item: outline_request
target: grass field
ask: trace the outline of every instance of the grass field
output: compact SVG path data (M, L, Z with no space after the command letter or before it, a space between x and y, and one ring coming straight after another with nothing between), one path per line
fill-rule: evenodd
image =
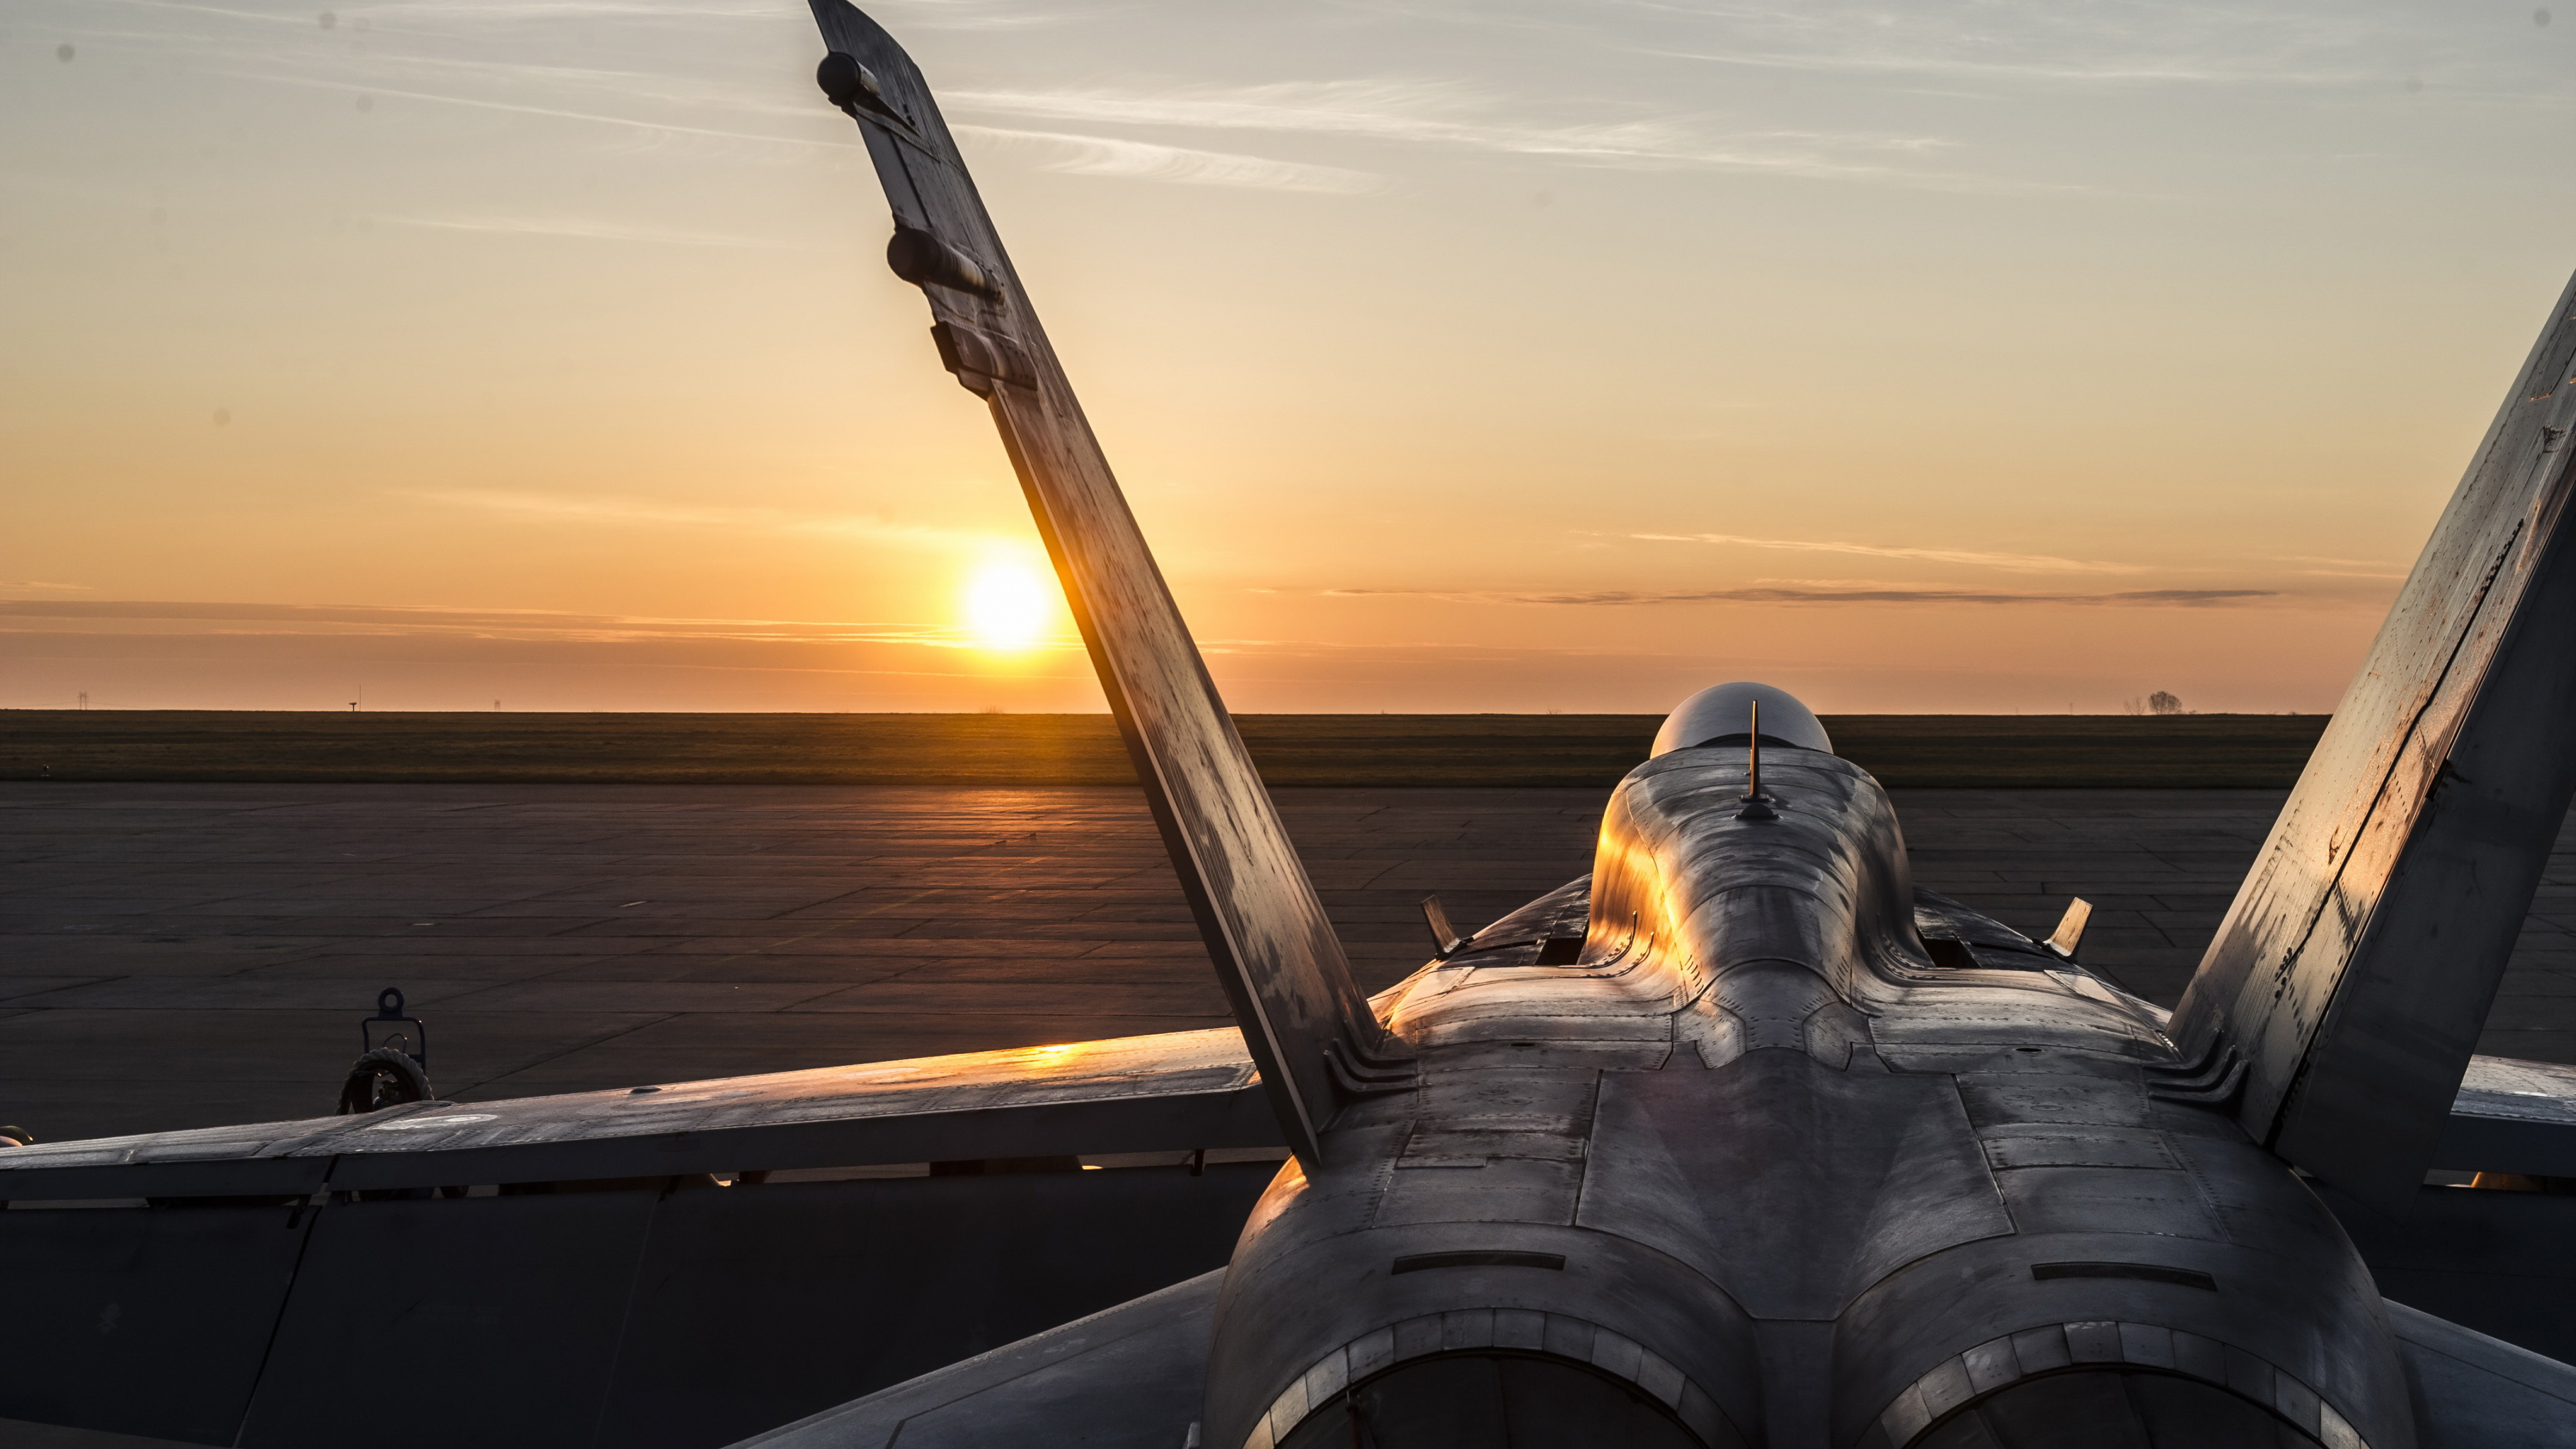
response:
M832 783L996 786L1133 783L1133 774L1107 715L386 713L0 710L0 778L126 781ZM2285 787L2293 783L2325 722L2325 716L1869 716L1827 716L1838 750L1893 787ZM1607 786L1644 757L1660 717L1620 715L1244 715L1238 724L1265 778L1274 786Z

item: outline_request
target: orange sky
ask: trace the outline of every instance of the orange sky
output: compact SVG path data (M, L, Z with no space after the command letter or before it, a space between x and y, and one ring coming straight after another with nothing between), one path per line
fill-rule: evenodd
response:
M2555 147L2576 104L2569 29L2521 5L2280 4L2242 15L2174 5L1953 4L1775 9L1564 0L1393 6L909 0L873 8L928 71L1230 703L1243 710L1655 710L1718 678L1769 678L1828 711L2107 711L2161 688L2199 709L2330 709L2576 255ZM886 212L850 126L811 91L816 42L800 6L768 0L434 0L336 9L146 0L19 0L0 34L0 380L0 706L334 708L701 709L1096 709L1078 650L976 648L970 580L1032 553L1032 534L981 406L937 369L919 297L881 267Z

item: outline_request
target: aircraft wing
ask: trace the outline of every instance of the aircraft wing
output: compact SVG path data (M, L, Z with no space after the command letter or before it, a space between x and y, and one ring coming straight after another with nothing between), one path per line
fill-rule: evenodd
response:
M1239 1034L1219 1029L511 1101L413 1104L361 1115L0 1149L0 1251L11 1263L11 1312L0 1316L0 1417L252 1449L324 1442L355 1421L396 1442L720 1444L1217 1268L1285 1151ZM438 1390L385 1407L377 1353L436 1345Z
M2236 1115L2252 1137L2299 1167L2392 1210L2403 1206L2427 1167L2576 783L2566 727L2576 708L2576 540L2571 540L2569 431L2576 426L2576 282L2559 300L2174 1013L2175 1041L2234 1094Z
M1238 1032L1216 1029L494 1102L413 1104L366 1114L36 1145L0 1152L0 1200L296 1196L325 1191L377 1191L468 1184L614 1180L708 1173L1278 1145L1279 1139Z

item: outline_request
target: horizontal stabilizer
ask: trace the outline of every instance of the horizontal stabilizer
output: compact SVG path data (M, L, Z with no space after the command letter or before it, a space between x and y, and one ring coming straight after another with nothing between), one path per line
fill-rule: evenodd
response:
M2576 1437L2576 1369L2395 1302L2386 1305L2415 1403L2419 1449L2568 1449Z
M924 80L906 54L878 25L842 0L810 0L830 53L817 73L826 94L858 123L895 216L889 265L924 291L942 360L965 386L987 399L1207 946L1291 1148L1315 1167L1320 1126L1339 1105L1334 1079L1383 1073L1389 1043L1352 977L1341 947L1014 271Z
M2243 1076L2236 1112L2249 1133L2284 1158L2366 1200L2402 1211L2429 1162L2576 782L2576 647L2576 548L2569 545L2567 431L2576 424L2576 285L2559 301L2175 1011L2173 1035L2188 1057Z
M1219 1270L972 1358L742 1442L736 1449L890 1449L899 1440L904 1449L986 1449L994 1445L1078 1443L1103 1449L1179 1449L1195 1443L1215 1304L1225 1274Z
M2576 1179L2576 1067L2479 1055L2472 1057L2430 1162L2437 1169Z

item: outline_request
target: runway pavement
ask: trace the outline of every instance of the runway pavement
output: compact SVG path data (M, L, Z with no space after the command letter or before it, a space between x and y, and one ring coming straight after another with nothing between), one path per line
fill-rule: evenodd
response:
M53 1139L326 1114L379 989L398 985L428 1024L432 1075L442 1095L470 1101L1223 1024L1226 1013L1139 797L1133 790L739 786L0 784L0 1117ZM2037 935L2077 893L2097 904L2085 958L2170 1005L2278 809L2280 791L1896 791L1918 879ZM1586 870L1604 790L1312 789L1280 792L1289 825L1370 990L1418 967L1426 947L1415 901L1437 890L1461 923L1480 923ZM2481 1050L2576 1062L2576 840L2563 835Z

